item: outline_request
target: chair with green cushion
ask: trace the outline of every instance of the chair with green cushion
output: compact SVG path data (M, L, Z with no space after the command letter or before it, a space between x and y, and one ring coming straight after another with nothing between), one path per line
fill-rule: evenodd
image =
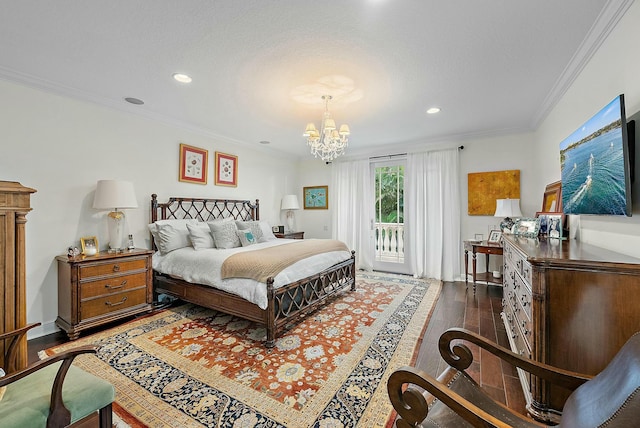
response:
M110 428L112 424L112 403L115 398L115 390L111 384L77 367L71 365L75 356L86 353L96 353L96 348L92 346L81 346L60 354L53 355L21 370L8 373L5 377L0 378L0 388L7 386L3 396L0 400L0 424L3 428L10 427L64 427L71 424L84 423L99 416L99 423L102 428ZM0 341L5 340L6 355L4 360L8 367L14 367L17 345L21 337L30 329L40 324L32 324L15 331L0 334Z

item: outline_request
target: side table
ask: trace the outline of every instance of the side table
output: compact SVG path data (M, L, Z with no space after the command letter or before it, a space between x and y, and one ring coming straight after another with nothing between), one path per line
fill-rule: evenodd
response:
M293 232L275 233L274 234L277 238L296 239L304 239L304 232L302 231L297 232L291 231Z
M502 255L504 251L500 243L489 243L486 241L464 241L465 274L465 283L468 288L468 265L469 251L472 251L472 268L473 290L475 294L477 281L483 281L488 284L492 283L495 284L502 285L502 277L496 278L493 276L492 272L489 272L489 255ZM476 264L476 253L486 254L486 268L484 273L477 273Z

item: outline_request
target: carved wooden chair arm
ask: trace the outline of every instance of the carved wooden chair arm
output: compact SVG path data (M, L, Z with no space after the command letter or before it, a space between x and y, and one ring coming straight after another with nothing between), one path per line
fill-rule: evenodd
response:
M408 366L404 366L394 371L390 377L387 384L388 393L393 406L401 418L396 421L397 428L417 427L428 415L428 404L423 393L411 385L416 385L422 388L453 410L461 417L475 427L492 427L507 428L511 426L504 423L489 414L450 389L445 385L423 371ZM403 392L403 387L405 383L411 384Z
M4 368L8 374L17 371L16 362L18 346L21 340L28 330L40 325L40 323L32 323L18 329L0 334L0 341L9 340L8 344L5 343L5 349L4 362L6 367Z
M65 377L75 357L81 354L88 353L97 353L97 347L90 345L85 345L69 350L63 353L54 355L33 364L22 370L0 378L0 387L4 386L23 378L49 365L62 361L62 365L58 368L52 388L50 402L50 413L48 419L50 421L63 421L62 425L69 425L71 418L71 414L64 404L62 394L62 390Z
M460 343L452 344L453 340L464 340L473 343L516 367L520 368L540 378L547 380L556 385L573 390L592 378L592 376L564 370L535 361L517 354L473 332L459 328L450 328L441 335L439 341L439 348L441 356L450 366L462 371L466 370L473 361L472 353L466 345Z

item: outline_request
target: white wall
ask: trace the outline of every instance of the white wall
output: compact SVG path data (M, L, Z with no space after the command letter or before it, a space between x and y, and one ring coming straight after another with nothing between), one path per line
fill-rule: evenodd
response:
M621 20L577 78L570 88L538 129L535 135L537 163L540 172L536 177L538 187L544 188L544 185L560 179L559 143L563 140L593 115L619 94L624 93L627 117L638 121L640 109L640 57L638 53L638 41L640 41L640 2L634 2ZM640 178L637 177L633 192L633 217L597 216L580 216L580 240L640 258ZM636 172L640 164L638 160L640 153L636 155Z
M323 161L310 156L310 159L299 162L299 189L297 189L297 193L301 206L301 210L296 212L296 219L298 223L298 230L305 231L305 238L331 238L332 234L331 214L333 207L331 201L331 164L327 164ZM304 210L303 189L305 187L318 186L329 185L329 197L330 199L327 210Z
M64 253L69 245L79 246L79 238L83 236L97 236L101 248L105 250L108 239L105 212L97 212L92 206L96 183L100 179L121 179L133 182L140 208L126 211L129 232L133 234L136 246L150 248L149 237L146 227L150 213L149 202L151 193L157 193L161 202L171 196L224 197L235 199L260 199L261 218L275 224L280 223L280 202L282 195L298 189L296 160L279 154L273 154L256 143L257 148L218 140L117 110L48 93L0 80L0 136L2 147L0 154L0 180L17 181L38 191L32 197L33 211L28 214L26 227L27 317L29 322L40 322L44 325L31 335L37 336L55 331L54 321L57 315L57 267L54 257ZM210 150L208 185L178 182L179 142ZM213 157L215 150L237 155L239 159L238 188L213 185Z

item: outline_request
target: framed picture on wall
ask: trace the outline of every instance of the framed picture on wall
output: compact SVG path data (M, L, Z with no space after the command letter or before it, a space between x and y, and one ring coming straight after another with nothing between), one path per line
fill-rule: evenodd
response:
M312 186L303 188L304 202L304 209L328 209L328 186Z
M184 182L188 182L200 184L207 184L207 177L208 151L206 150L184 144L180 144L180 148L179 181Z
M237 187L238 167L238 157L236 156L219 152L215 152L215 185Z

